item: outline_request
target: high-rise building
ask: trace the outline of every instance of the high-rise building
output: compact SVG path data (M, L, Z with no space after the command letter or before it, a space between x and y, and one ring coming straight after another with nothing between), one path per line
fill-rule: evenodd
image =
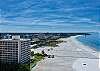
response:
M28 39L20 39L20 37L18 36L13 36L12 39L0 39L0 62L3 63L21 63L22 64L30 62L30 40Z

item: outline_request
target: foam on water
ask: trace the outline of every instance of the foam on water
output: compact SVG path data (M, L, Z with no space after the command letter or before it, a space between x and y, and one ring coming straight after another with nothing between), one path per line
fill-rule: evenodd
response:
M91 35L85 35L77 37L78 40L84 44L94 48L98 51L100 51L100 33L98 32L94 32L96 33L88 33Z

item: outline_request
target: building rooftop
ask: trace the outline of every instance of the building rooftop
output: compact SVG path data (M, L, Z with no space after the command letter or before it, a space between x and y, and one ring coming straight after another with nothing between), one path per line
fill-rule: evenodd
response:
M20 36L16 35L11 37L13 38L11 39L7 38L9 39L0 39L0 41L27 41L31 39L21 39Z
M27 41L31 39L29 39L0 39L0 41Z

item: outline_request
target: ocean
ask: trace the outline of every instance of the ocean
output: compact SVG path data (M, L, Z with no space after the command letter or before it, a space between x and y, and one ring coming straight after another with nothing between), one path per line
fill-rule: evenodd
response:
M77 37L77 40L88 46L90 46L92 48L97 49L95 50L100 51L100 32L94 32L92 33L88 33L91 35L84 35Z

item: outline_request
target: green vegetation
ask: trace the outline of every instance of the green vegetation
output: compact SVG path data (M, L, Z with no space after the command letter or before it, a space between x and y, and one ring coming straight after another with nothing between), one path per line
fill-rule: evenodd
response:
M58 40L60 41L54 40L50 40L44 45L46 46L55 47L59 45L56 45L60 43L64 41Z
M53 39L51 40L39 41L36 46L32 47L35 49L40 47L43 46L55 47L59 45L56 45L63 42L62 40Z
M30 71L30 64L20 64L18 67L18 71Z
M34 54L33 50L31 53L31 56L35 56L34 57L31 61L31 63L27 64L1 64L0 62L0 71L30 71L30 68L34 67L35 65L36 67L37 62L38 62L43 59L44 59L45 55L41 53L38 53Z
M33 50L31 53L32 58L33 57L34 57L31 61L30 66L31 68L35 67L37 63L43 59L44 59L44 58L46 55L47 54L39 53L34 54ZM39 46L44 46L55 47L59 45L56 45L60 43L64 41L54 39L52 40L45 41L45 45L44 43L40 45L37 45L36 47L37 49L37 46L41 47ZM39 41L39 43L40 43L40 42ZM41 41L41 43L42 43L42 42Z
M38 48L42 46L44 46L55 47L59 45L57 44L64 42L61 40L56 40L60 38L49 38L51 39L47 39L43 40L45 39L40 39L39 41L33 42L38 45L32 47L35 49ZM33 59L31 59L30 68L31 68L35 67L37 63L43 59L44 59L45 55L46 56L48 55L46 54L42 51L42 53L38 53L34 54L33 50L31 53L31 57L33 57Z
M31 54L32 58L34 55L34 51L32 51Z
M31 61L30 67L32 68L33 67L38 63L36 62L42 61L40 60L44 59L44 55L40 53L36 53L35 55L34 53L34 57Z
M30 71L30 64L9 64L5 63L7 64L0 64L0 71Z

